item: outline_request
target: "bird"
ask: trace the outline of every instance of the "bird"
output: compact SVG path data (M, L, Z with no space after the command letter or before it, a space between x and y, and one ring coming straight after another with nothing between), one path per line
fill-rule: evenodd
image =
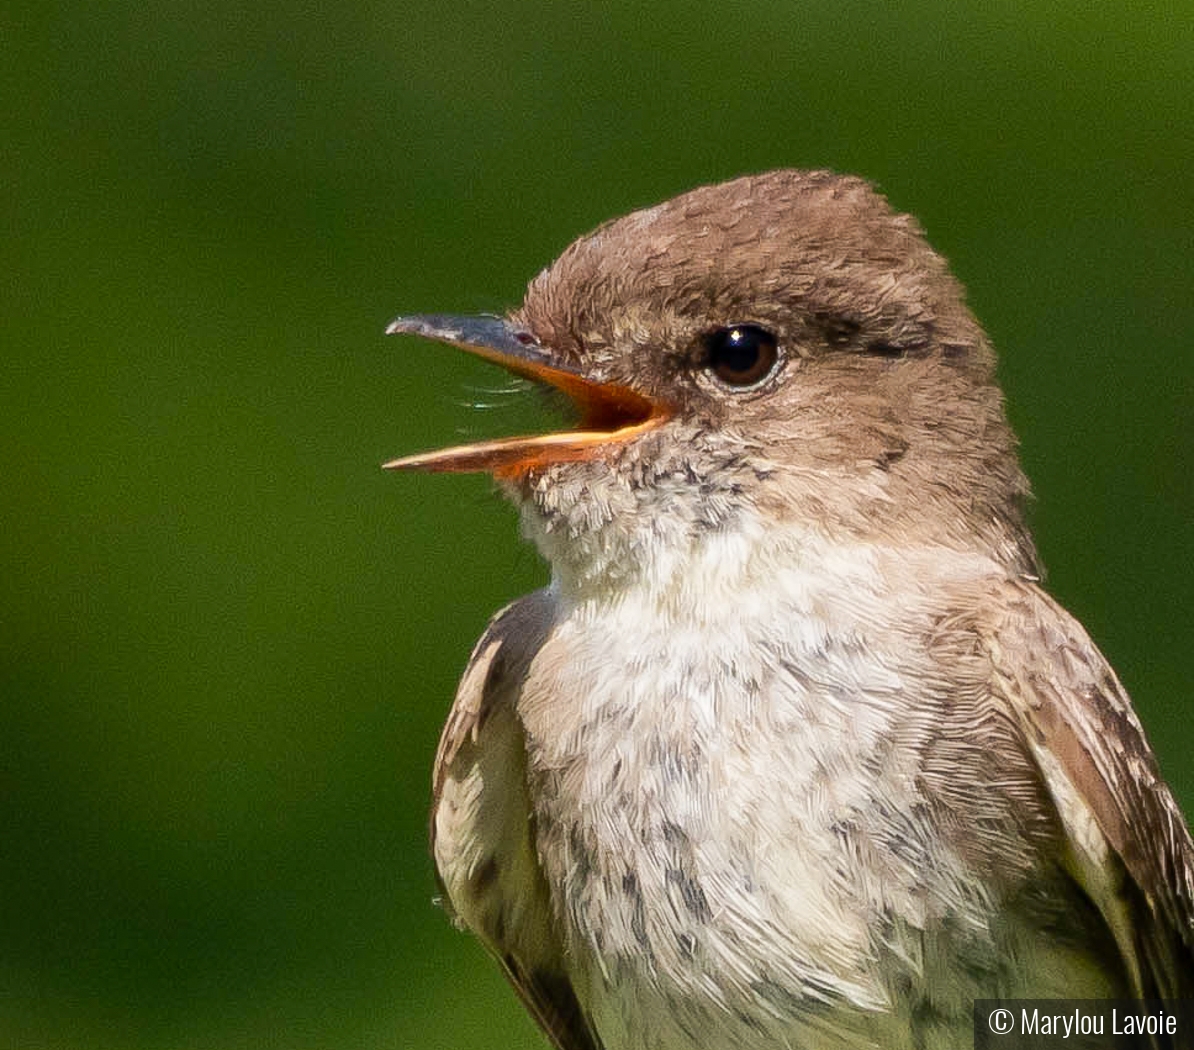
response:
M779 170L703 187L608 222L576 240L529 284L523 303L504 316L402 315L387 330L455 346L567 396L574 427L411 454L384 465L397 470L488 473L519 510L523 531L551 567L550 583L494 615L467 664L435 758L431 840L443 901L454 921L480 938L556 1050L779 1050L971 1047L976 999L1194 999L1194 842L1122 684L1081 625L1048 594L1025 514L1030 495L996 375L996 355L949 267L919 226L864 179L822 170ZM1194 1046L1190 1031L1138 1045Z

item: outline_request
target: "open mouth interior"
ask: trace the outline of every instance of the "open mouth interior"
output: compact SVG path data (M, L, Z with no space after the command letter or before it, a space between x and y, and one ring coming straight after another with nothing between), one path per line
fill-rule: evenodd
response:
M606 447L626 440L661 423L670 414L665 407L620 384L594 381L573 373L515 360L501 360L501 364L513 372L564 393L578 420L575 428L536 435L509 437L461 445L400 458L383 464L385 469L443 472L487 472L499 476L514 476L551 463L595 458Z
M569 403L578 416L576 430L614 434L628 427L633 428L645 423L655 415L657 408L650 400L621 385L592 382L567 373L558 373L551 377L536 375L531 377L564 393Z

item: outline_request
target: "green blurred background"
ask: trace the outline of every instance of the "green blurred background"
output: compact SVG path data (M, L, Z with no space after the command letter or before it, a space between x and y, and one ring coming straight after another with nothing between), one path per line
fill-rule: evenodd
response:
M485 479L385 475L382 459L456 439L541 426L536 400L488 393L503 381L483 364L381 330L401 310L501 310L571 238L607 218L708 181L779 166L829 166L868 175L918 217L958 271L1002 354L1004 383L1039 499L1034 521L1055 591L1084 621L1125 679L1187 812L1194 812L1191 630L1194 625L1194 341L1194 20L1188 3L846 2L384 3L9 3L0 19L2 171L0 437L0 1048L535 1048L540 1039L480 950L436 911L424 833L432 752L460 669L490 612L546 577Z

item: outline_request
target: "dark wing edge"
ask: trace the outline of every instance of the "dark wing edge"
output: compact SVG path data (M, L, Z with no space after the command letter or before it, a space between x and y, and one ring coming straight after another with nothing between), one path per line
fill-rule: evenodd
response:
M602 1050L602 1044L588 1020L568 976L563 945L555 929L550 897L535 850L532 807L528 792L525 735L514 704L533 658L545 639L552 622L552 601L544 590L514 602L495 616L470 657L440 742L435 765L431 822L431 846L445 906L457 925L470 929L498 961L523 1003L558 1050Z
M1002 616L988 645L995 670L995 687L1020 721L1028 745L1056 807L1068 843L1070 872L1098 908L1115 936L1137 995L1142 998L1194 998L1194 842L1175 798L1163 778L1126 693L1108 663L1076 620L1034 585L1017 585L1017 594L998 607Z

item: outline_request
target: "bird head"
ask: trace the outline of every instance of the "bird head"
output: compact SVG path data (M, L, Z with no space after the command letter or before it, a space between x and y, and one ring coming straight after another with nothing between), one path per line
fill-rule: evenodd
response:
M607 223L578 240L530 283L524 303L504 319L426 315L398 318L388 331L421 335L460 347L565 393L578 408L576 429L453 447L394 460L387 468L490 472L526 510L530 529L553 560L564 556L551 537L600 549L613 534L634 551L658 535L680 544L749 522L778 530L818 529L860 541L918 541L986 551L1018 571L1034 572L1035 556L1021 516L1027 491L995 376L995 354L943 258L930 247L913 217L898 213L864 180L825 172L783 170L702 188Z

